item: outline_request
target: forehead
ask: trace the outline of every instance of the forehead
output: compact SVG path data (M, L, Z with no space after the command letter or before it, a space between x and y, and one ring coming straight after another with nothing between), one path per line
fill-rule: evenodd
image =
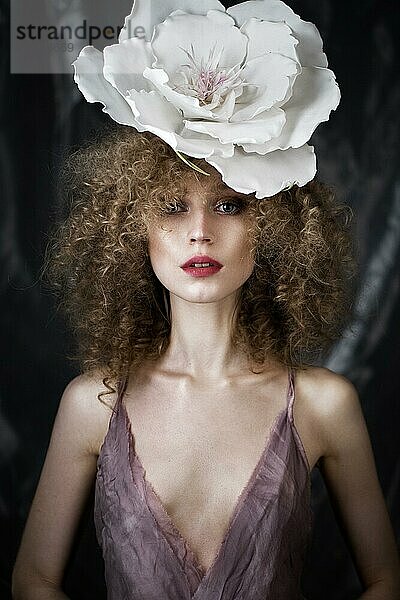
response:
M185 196L200 195L206 198L215 197L215 195L232 197L233 196L246 197L246 195L231 188L224 183L219 173L214 170L209 176L201 175L199 176L195 175L190 177L185 184L184 190Z

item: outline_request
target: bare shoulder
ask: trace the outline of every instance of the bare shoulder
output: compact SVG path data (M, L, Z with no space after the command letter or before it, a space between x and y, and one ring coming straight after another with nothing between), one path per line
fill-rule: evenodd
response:
M314 409L323 418L325 415L329 420L329 415L335 414L339 411L348 408L351 404L358 403L358 395L355 387L349 379L344 376L324 367L307 366L304 370L297 372L296 377L297 386L299 387L299 393L306 395L309 399L311 404L310 408Z
M66 419L71 426L82 432L82 445L88 454L98 455L108 427L110 417L117 398L116 391L104 395L104 392L110 392L103 382L103 375L97 371L78 375L67 384L62 395L56 419Z
M353 556L355 565L365 589L374 590L376 582L382 583L382 598L398 598L400 586L398 553L390 519L378 476L372 445L356 388L348 379L325 368L310 368L300 372L298 377L300 400L313 416L320 443L320 469L332 506Z
M343 375L334 372L327 368L310 366L296 373L296 393L299 397L299 403L306 412L314 433L318 439L321 457L336 453L342 440L357 433L361 429L365 430L365 423L357 390L351 381Z

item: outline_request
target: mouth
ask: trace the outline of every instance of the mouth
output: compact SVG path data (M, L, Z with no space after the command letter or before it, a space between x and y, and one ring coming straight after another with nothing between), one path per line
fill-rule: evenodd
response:
M216 266L216 265L210 262L206 262L208 263L190 263L187 267L206 268L204 267Z
M198 277L207 277L215 274L219 272L223 265L213 258L206 255L198 255L192 257L181 266L181 267L189 276L197 278Z
M211 257L207 256L193 256L180 267L184 269L191 268L208 268L210 267L221 268L223 265L216 260Z

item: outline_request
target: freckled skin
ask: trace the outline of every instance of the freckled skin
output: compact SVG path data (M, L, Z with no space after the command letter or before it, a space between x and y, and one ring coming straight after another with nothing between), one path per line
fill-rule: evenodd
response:
M236 293L252 273L254 266L254 261L251 255L248 230L249 222L244 213L246 209L240 203L241 195L227 188L220 194L211 191L209 183L201 184L189 183L186 196L179 201L178 208L163 217L160 222L149 227L149 255L153 270L160 281L171 293L188 302L214 302ZM191 256L205 253L223 265L219 271L211 276L198 278L190 276L181 267Z

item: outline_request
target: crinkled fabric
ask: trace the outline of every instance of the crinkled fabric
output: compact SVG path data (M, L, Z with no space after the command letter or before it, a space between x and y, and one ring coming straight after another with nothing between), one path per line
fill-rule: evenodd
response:
M145 477L145 471L135 451L131 425L122 397L126 387L126 379L119 387L118 399L99 455L96 480L94 516L97 539L103 552L108 600L305 600L300 589L300 578L313 524L313 515L311 507L311 478L306 454L293 420L294 384L294 371L289 370L287 406L276 417L261 456L247 484L238 498L229 526L212 565L205 571L169 517L155 491Z

